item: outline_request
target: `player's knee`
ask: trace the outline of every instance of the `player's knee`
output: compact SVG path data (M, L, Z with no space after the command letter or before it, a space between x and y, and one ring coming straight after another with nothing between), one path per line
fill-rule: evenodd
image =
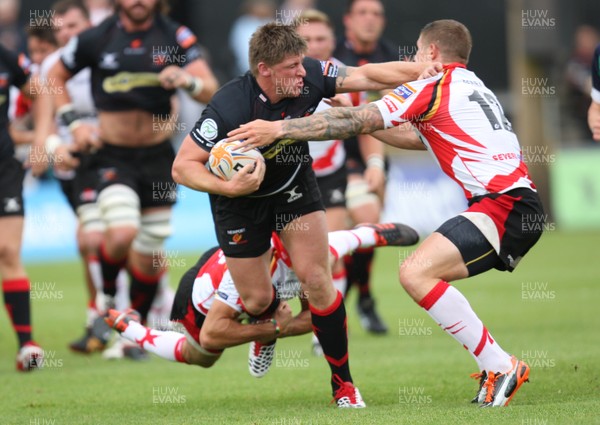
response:
M331 281L331 274L329 269L325 267L321 267L313 265L307 270L303 270L299 273L297 272L298 277L302 284L304 290L314 294L323 291L326 287Z
M166 209L141 216L141 224L131 247L137 252L148 255L153 255L162 250L164 241L172 234L172 227L170 222L171 216L171 209Z
M410 294L415 291L413 290L418 286L421 274L417 267L411 263L409 258L400 266L399 273L399 279L400 283L407 292Z
M106 227L102 219L99 205L96 203L81 204L76 210L80 226L78 234L78 243L80 250L85 253L88 252L95 252L101 242L101 235L105 232Z
M131 245L137 234L137 229L131 228L120 228L118 229L109 229L105 235L105 239L106 245L112 247L114 251L124 252L126 253Z
M246 311L250 315L255 316L259 316L266 311L271 304L273 300L273 296L272 292L270 293L256 294L249 298L242 300Z
M102 190L98 196L97 202L102 219L105 225L108 229L121 228L130 228L137 229L140 225L140 199L136 192L128 186L121 184L114 184Z
M347 209L352 210L363 208L366 206L379 205L379 199L376 194L370 192L368 184L365 180L354 180L348 182L345 197L346 195L346 205Z
M18 244L12 244L7 240L0 240L0 262L2 266L7 267L14 267L20 263L20 248Z

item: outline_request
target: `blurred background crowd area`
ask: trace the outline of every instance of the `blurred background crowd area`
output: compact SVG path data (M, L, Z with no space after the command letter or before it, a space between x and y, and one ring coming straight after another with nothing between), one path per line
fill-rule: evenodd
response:
M382 0L385 9L383 39L396 52L399 60L410 60L416 52L416 42L420 29L431 20L452 18L464 23L473 35L473 47L469 66L497 95L521 142L524 159L539 190L548 212L549 229L600 229L600 145L592 140L587 123L587 110L590 104L591 66L594 50L600 42L600 2L596 0L502 0L482 2L478 0L436 0L400 1ZM295 23L303 9L316 8L326 13L332 21L339 40L344 36L344 19L348 6L348 0L169 0L170 17L188 27L196 34L211 67L221 84L247 70L248 40L255 29L266 22ZM443 220L464 208L463 197L454 183L441 174L431 159L425 153L407 153L388 148L391 155L387 192L382 221L401 220L415 226L422 234L435 229ZM51 17L53 0L0 0L0 43L12 50L27 52L27 28ZM25 249L37 243L35 226L47 224L48 216L58 214L56 209L41 206L37 218L26 220ZM191 104L180 109L186 123L174 137L176 145L186 135L201 112L202 108ZM112 12L112 0L84 0L96 24ZM198 208L192 201L194 195L183 193L179 198L188 220L197 220ZM194 239L176 246L194 246L199 238ZM43 202L44 197L29 194L33 202ZM207 229L206 238L212 238L212 229ZM208 207L203 200L201 205L208 215Z
M398 49L398 59L410 58L416 50L415 44L419 31L425 23L436 19L451 18L464 22L473 34L474 43L470 66L502 100L508 116L514 115L514 100L509 95L539 95L546 97L544 114L559 114L560 119L551 121L556 127L551 132L561 145L592 144L586 120L591 85L590 68L594 49L600 42L600 2L593 0L503 0L483 3L477 0L446 1L442 0L400 1L383 0L386 22L383 37ZM169 0L170 17L192 29L205 49L213 70L222 83L244 72L247 65L247 40L256 27L272 20L288 23L296 19L302 9L316 8L328 14L335 26L337 35L342 38L344 30L343 20L348 1L342 0ZM13 50L26 51L26 28L44 16L50 17L53 0L0 0L0 43ZM110 0L86 0L96 22L105 17L112 5ZM511 66L516 67L517 54L524 54L527 62L527 72L511 82ZM524 87L538 85L540 90Z

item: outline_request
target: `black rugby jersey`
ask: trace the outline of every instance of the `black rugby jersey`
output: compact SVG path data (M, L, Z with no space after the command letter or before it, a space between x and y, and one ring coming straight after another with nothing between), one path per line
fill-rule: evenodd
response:
M176 90L166 90L161 87L157 75L169 65L185 66L192 61L201 57L201 51L194 34L186 26L181 26L168 18L157 13L150 30L126 33L117 15L108 18L98 26L85 31L77 37L73 37L63 49L61 59L66 68L74 75L83 68L90 67L92 71L91 85L93 98L97 109L101 111L117 111L139 109L155 114L167 114L171 111L170 98Z
M336 58L347 66L361 66L368 63L379 63L399 60L399 49L394 47L391 43L384 39L379 40L375 49L371 52L367 54L358 54L353 50L349 41L343 38L337 45L333 55ZM345 140L344 146L347 154L347 158L352 158L364 164L358 143L358 139L354 136ZM361 93L351 93L354 106L356 106L378 100L382 97L378 91L370 91Z
M227 83L215 94L190 133L193 140L204 150L209 151L216 142L227 137L227 133L241 125L257 119L272 121L302 117L313 114L321 99L335 96L335 85L338 67L328 62L322 62L309 58L304 58L303 65L306 71L303 88L299 97L285 98L274 104L269 101L250 72ZM283 139L259 148L266 162L266 170L265 177L258 190L249 196L267 196L283 190L293 179L302 167L311 167L312 160L309 154L308 142L296 142L290 139Z
M14 146L8 131L9 121L8 117L9 101L9 91L11 85L19 88L25 84L29 77L29 60L22 54L18 56L0 45L0 160L14 156Z

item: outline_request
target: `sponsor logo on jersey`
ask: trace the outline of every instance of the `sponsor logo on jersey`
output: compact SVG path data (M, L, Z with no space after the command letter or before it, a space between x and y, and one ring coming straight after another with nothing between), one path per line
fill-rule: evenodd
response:
M103 52L101 58L100 62L98 66L103 69L116 69L119 67L119 63L117 61L118 53L114 52Z
M12 213L21 211L21 206L17 197L8 197L4 198L4 212L7 213Z
M176 39L179 45L180 45L185 49L187 49L197 42L196 36L192 33L190 29L184 26L180 26L176 32Z
M334 77L334 78L338 76L339 68L339 67L330 61L320 61L321 68L322 72L323 75L329 77Z
M226 292L221 291L217 291L217 294L221 299L226 300L228 299L228 294L224 293Z
M104 79L102 85L103 90L107 93L124 92L128 92L134 89L144 87L160 87L160 83L157 73L143 72L138 73L126 72L120 72L112 76Z
M101 181L104 182L115 180L117 177L116 167L111 167L109 168L102 168L99 170L100 176Z
M416 92L416 90L409 85L408 84L404 84L394 89L393 93L397 96L398 100L402 103L406 100Z
M129 46L124 49L124 54L131 55L136 55L143 54L146 52L146 48L144 47L141 39L136 39L132 40Z
M218 135L218 127L215 121L209 118L203 121L200 128L199 133L201 137L208 141L214 140Z
M393 113L397 111L398 109L392 100L387 97L383 97L383 100L386 106L390 113Z
M231 236L231 240L227 243L230 245L238 245L243 244L248 242L244 237L244 233L246 232L246 228L244 227L245 228L233 229L227 230L226 233Z
M301 193L296 192L296 190L298 187L298 185L294 186L291 190L282 192L286 194L289 196L287 203L289 203L294 202L294 201L303 197L303 194Z
M303 116L309 116L313 114L316 109L316 106L312 106L314 107L311 107L305 112Z

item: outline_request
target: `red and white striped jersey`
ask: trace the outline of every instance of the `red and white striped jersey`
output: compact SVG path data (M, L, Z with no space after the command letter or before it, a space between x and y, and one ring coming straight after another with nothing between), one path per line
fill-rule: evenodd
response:
M206 315L211 307L215 299L226 304L241 314L244 310L240 297L227 266L223 252L219 248L200 269L195 279L192 291L192 302L197 311ZM298 296L301 290L300 283L292 269L289 257L277 235L273 234L271 244L273 252L270 271L273 285L281 299L290 299Z
M493 193L503 193L516 188L536 189L529 176L527 166L523 161L519 142L496 97L473 72L469 71L462 64L454 63L444 66L443 72L434 77L401 85L376 103L383 117L387 129L410 121L420 138L445 173L461 186L467 198Z
M329 140L327 141L309 142L309 151L313 161L312 167L317 177L322 177L333 173L341 168L344 164L346 155L343 140ZM314 112L317 113L332 108L322 100L321 101ZM334 58L331 58L330 61L339 66L344 66L341 62ZM350 102L352 101L349 94L345 94Z

